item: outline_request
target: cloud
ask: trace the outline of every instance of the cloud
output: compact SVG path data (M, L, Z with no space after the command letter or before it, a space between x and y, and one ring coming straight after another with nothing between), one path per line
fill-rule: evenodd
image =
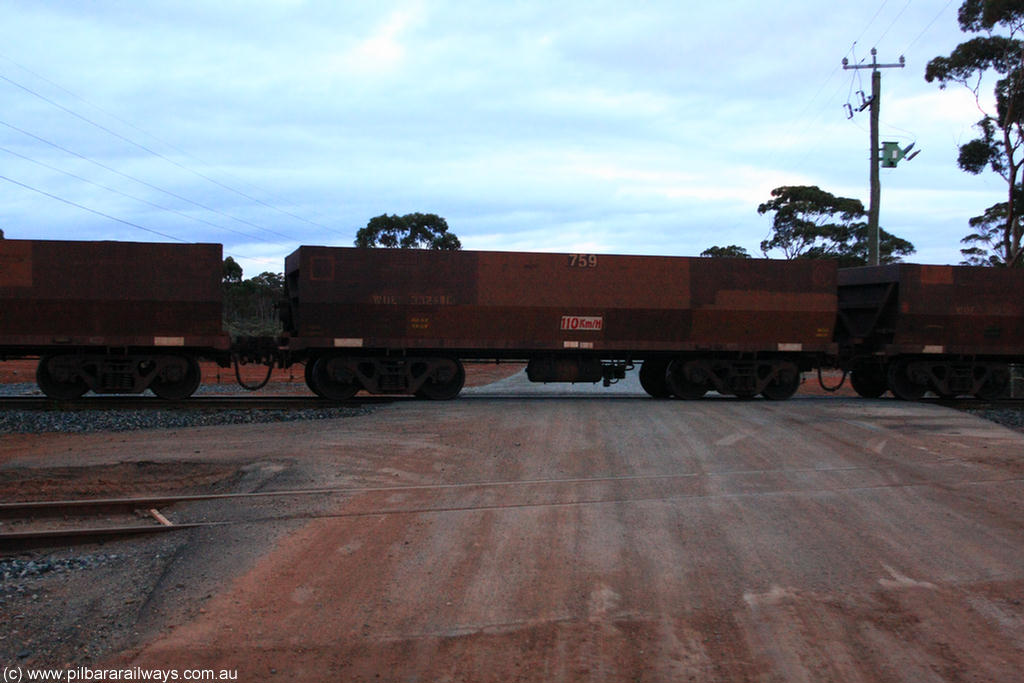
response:
M835 193L867 199L867 116L847 122L841 105L856 83L839 63L851 40L877 38L903 9L889 36L917 48L900 76L885 74L882 135L908 135L924 152L883 179L883 215L911 223L914 202L922 202L917 223L943 221L932 203L979 182L955 167L956 143L974 137L970 127L979 117L966 90L940 90L922 80L924 55L944 54L959 40L954 7L934 25L935 8L836 5L824 14L818 2L798 0L783 7L751 2L696 5L671 1L627 4L597 1L474 3L434 0L380 4L319 2L153 2L141 3L19 3L9 11L0 30L3 50L52 84L0 60L0 71L190 169L153 157L3 82L3 119L198 203L287 236L268 234L97 169L9 130L0 129L0 144L244 234L204 225L19 162L5 167L25 182L185 239L225 242L227 252L264 258L297 242L351 243L355 230L380 213L427 211L444 214L467 246L688 254L718 243L741 243L755 250L767 227L755 208L780 184L815 184ZM9 236L131 236L132 230L5 184L3 226ZM192 169L265 202L257 203L194 175ZM53 82L101 106L111 117L67 95ZM982 199L969 192L959 198L967 205ZM954 258L958 243L943 237ZM887 60L893 46L878 46Z
M405 63L408 52L405 42L408 38L408 32L421 20L422 12L417 5L394 10L375 26L370 35L357 41L342 52L331 56L325 61L325 69L329 75L349 77L371 77L393 72Z

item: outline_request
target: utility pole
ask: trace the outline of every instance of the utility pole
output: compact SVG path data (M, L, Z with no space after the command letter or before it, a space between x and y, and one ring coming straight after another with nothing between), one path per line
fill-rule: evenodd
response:
M872 69L872 91L870 99L861 106L860 111L866 106L870 106L870 138L871 150L869 222L868 227L869 265L879 265L879 214L880 196L879 163L880 152L879 143L879 120L881 85L881 75L879 69L886 68L903 68L906 60L901 56L898 64L877 64L877 49L871 48L872 64L850 65L847 58L843 58L843 70Z

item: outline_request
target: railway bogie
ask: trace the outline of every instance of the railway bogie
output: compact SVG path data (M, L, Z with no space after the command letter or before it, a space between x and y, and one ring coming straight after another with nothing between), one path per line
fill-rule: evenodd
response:
M348 400L362 390L372 394L410 394L434 400L446 400L456 397L465 383L465 370L460 360L451 357L351 355L332 353L312 357L307 361L305 378L310 389L319 396L333 400Z
M789 398L798 390L801 380L801 373L798 360L785 357L751 358L679 357L669 362L666 372L666 384L670 394L683 399L695 399L703 397L709 391L748 399L760 395L770 400L784 400Z
M90 390L98 394L143 393L147 388L160 398L179 400L191 396L197 389L201 380L200 368L195 356L182 353L157 355L146 353L113 355L84 351L76 353L58 353L45 355L40 359L36 375L38 384L43 393L52 398L65 400L78 398Z
M948 358L912 357L900 357L890 361L887 366L886 386L898 399L915 400L922 398L929 391L941 398L951 399L960 396L972 396L985 400L993 400L1004 397L1009 389L1011 376L1010 367L1005 361L984 361Z

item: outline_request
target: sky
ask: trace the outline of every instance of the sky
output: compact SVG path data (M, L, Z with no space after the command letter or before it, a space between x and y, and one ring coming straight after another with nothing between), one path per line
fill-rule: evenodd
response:
M957 147L975 137L973 126L982 116L972 93L955 84L944 90L923 80L926 63L967 39L955 21L960 0L857 0L581 2L248 0L106 1L0 0L0 226L7 238L217 242L252 275L283 270L283 257L301 244L351 246L357 230L378 214L434 213L443 216L466 249L696 256L709 246L737 244L758 257L771 219L756 212L775 186L810 185L869 203L869 116L866 110L848 118L844 104L861 105L860 91L870 95L870 70L843 70L842 60L868 65L873 47L881 64L907 63L882 71L881 140L915 145L921 155L882 172L881 226L916 245L913 263L957 263L969 219L1005 198L1005 183L992 172L972 177L956 167Z

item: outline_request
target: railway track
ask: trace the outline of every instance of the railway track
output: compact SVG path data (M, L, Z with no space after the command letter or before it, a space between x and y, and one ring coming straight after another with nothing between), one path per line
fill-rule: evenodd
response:
M360 396L344 401L329 401L313 396L258 396L233 395L229 396L202 396L181 400L169 400L145 396L94 396L68 401L61 401L39 396L0 397L0 410L70 411L89 410L292 410L383 404L415 399L407 396ZM962 409L1024 409L1024 398L1018 398L989 401L965 397L953 399L925 398L920 402ZM547 398L546 394L523 394L507 396L515 399ZM718 400L719 396L709 396L699 400ZM473 396L465 396L457 400L472 400Z
M258 524L300 519L348 518L526 508L605 505L612 503L673 500L713 496L750 495L743 482L766 473L761 469L739 469L716 472L686 472L640 475L625 475L346 487L334 487L248 492L38 501L0 503L0 557L32 549L60 547L193 529ZM933 485L928 483L893 481L890 474L865 483L865 473L894 470L894 464L798 468L770 471L791 480L780 492L834 490L837 479L850 478L840 489L866 489ZM305 507L260 511L257 502L283 498L342 499L330 508ZM207 502L234 502L245 504L214 512L187 506ZM739 488L708 493L701 482L707 478L718 480L725 489L731 481ZM977 480L968 485L983 485L1000 480Z
M235 500L290 496L326 495L331 492L323 489L289 491L182 495L64 500L28 501L0 504L0 522L5 530L0 533L0 553L18 552L35 548L96 542L138 535L163 533L208 526L220 526L230 522L171 522L160 510L175 504L222 500Z
M978 410L995 409L1003 409L1024 410L1024 399L1020 398L1015 398L995 400L986 400L964 397L966 398L948 399L930 398L924 399L920 402L960 409Z
M342 402L329 401L313 396L233 396L202 396L181 400L167 400L154 397L124 396L94 396L68 401L60 401L38 396L0 397L0 410L69 411L92 410L292 410L380 404L394 401L396 397L359 397Z
M661 499L676 495L660 487L667 482L672 488L700 477L697 473L490 481L350 487L335 487L249 492L11 502L0 504L0 556L33 549L59 547L186 530L297 519L352 517L524 507L601 504L629 500ZM236 502L249 504L276 498L342 497L350 500L363 496L361 504L337 509L333 512L293 511L252 517L237 514L253 508L234 508L231 515L218 514L218 519L193 519L189 521L171 521L168 516L187 520L196 515L196 510L167 510L173 506L210 502ZM498 491L515 491L520 499L501 503L482 503L481 498ZM392 504L390 499L396 495L402 496L418 495L427 497L416 504ZM624 495L621 490L610 494L603 488L609 485L629 485L640 490Z

